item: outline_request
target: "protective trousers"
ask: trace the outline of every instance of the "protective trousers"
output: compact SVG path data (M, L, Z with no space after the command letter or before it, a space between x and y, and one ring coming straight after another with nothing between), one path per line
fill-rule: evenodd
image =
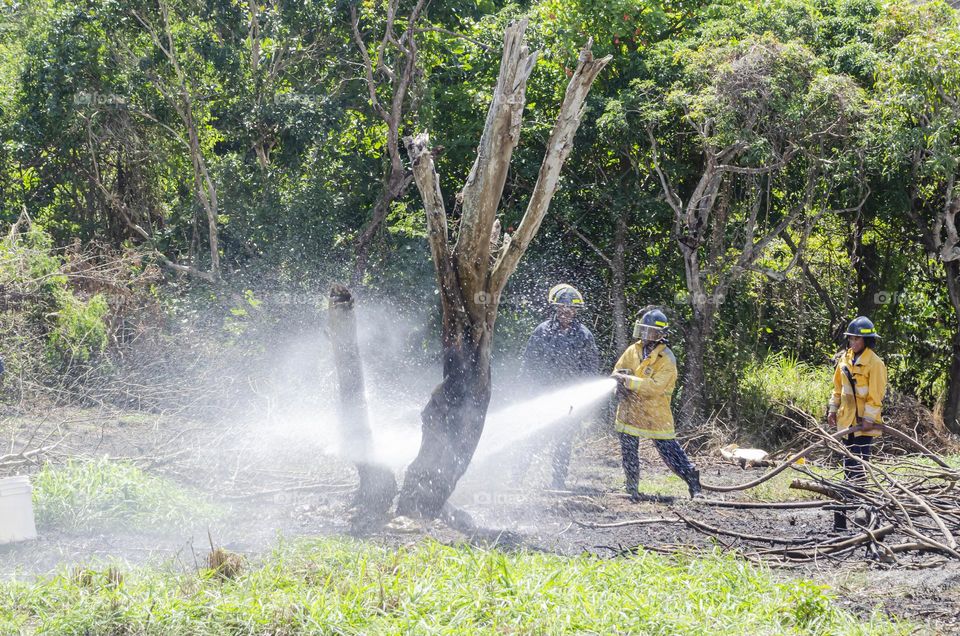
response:
M866 472L862 461L870 461L873 437L864 435L849 435L840 439L851 456L844 455L842 461L844 473L844 480L850 485L863 484L866 480ZM834 529L844 531L847 527L847 520L844 512L837 509L834 513Z
M551 458L552 474L551 488L564 489L568 472L572 449L581 426L580 419L570 418L548 431L536 434L530 439L520 444L515 456L514 462L511 470L511 479L517 485L521 484L524 476L529 468L533 458L552 446Z
M664 463L678 476L688 484L699 479L696 469L683 449L675 439L666 440L654 439L654 444ZM639 437L624 433L619 433L623 466L627 485L627 489L630 494L636 493L639 480Z

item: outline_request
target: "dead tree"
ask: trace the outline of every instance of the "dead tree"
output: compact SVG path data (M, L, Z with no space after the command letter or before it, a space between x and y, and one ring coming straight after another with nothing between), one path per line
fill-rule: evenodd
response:
M526 19L507 26L499 74L474 164L461 193L462 213L457 241L451 247L444 204L427 133L404 139L427 216L428 238L440 293L442 316L443 378L422 413L422 439L419 454L407 469L396 512L402 515L436 517L469 464L482 432L491 392L490 358L492 338L501 292L539 228L557 188L561 168L570 151L593 80L611 58L593 59L590 41L581 51L576 71L572 74L525 214L515 233L500 240L497 212L514 149L518 143L527 81L537 58L524 43Z
M342 285L334 284L329 293L328 332L331 341L339 388L339 411L340 433L343 455L355 464L359 477L359 486L355 502L357 513L353 523L361 524L381 518L389 508L396 493L396 482L392 471L375 463L372 454L372 436L369 423L364 392L364 381L357 339L356 320L353 310L353 300L350 290Z

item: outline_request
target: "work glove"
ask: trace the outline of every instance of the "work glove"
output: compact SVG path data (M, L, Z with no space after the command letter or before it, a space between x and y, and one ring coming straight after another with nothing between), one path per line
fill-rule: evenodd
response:
M624 400L629 396L630 392L626 385L626 381L632 376L622 370L619 370L612 374L612 376L617 382L616 395L619 400Z

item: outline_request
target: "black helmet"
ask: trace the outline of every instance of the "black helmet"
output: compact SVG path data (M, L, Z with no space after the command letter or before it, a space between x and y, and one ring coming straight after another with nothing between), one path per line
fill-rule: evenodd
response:
M870 319L864 316L860 316L851 321L843 335L846 336L860 336L866 338L879 338L874 325Z
M643 314L641 318L636 321L634 325L633 335L634 339L653 340L657 340L662 339L669 327L669 321L664 313L656 308Z

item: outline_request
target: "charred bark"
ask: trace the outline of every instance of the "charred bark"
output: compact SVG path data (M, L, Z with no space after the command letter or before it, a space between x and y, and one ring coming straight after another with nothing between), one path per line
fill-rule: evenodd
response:
M614 342L618 356L630 345L630 332L628 332L627 302L626 295L626 261L625 257L628 228L628 209L624 209L617 215L614 237L613 253L610 264L611 270L611 287Z
M435 517L441 510L467 468L481 436L491 393L490 365L481 363L477 358L477 353L470 346L463 348L449 348L445 353L443 382L436 388L421 415L423 436L419 454L407 469L397 508L398 514L419 517Z
M421 194L427 218L428 240L436 273L442 311L443 379L421 414L423 435L419 455L407 469L397 506L398 514L436 518L469 464L482 433L491 390L490 359L493 332L501 292L540 227L558 184L559 176L583 114L585 100L595 77L611 58L594 60L588 43L581 52L578 65L569 82L527 209L515 233L500 240L497 212L514 148L519 140L526 84L537 60L524 43L525 19L506 28L499 76L474 163L461 194L463 202L459 237L452 247L449 242L445 208L427 134L404 138L415 181Z
M955 260L944 263L949 295L954 311L954 323L955 333L953 338L947 388L943 408L943 420L946 427L950 432L960 435L960 260Z
M358 344L352 294L346 286L336 284L331 287L329 298L328 331L331 341L339 388L339 430L343 455L355 464L359 478L359 485L355 499L356 512L353 522L356 528L384 518L391 505L397 489L396 480L391 470L376 463L373 457L372 437L367 410L364 387L364 380Z

